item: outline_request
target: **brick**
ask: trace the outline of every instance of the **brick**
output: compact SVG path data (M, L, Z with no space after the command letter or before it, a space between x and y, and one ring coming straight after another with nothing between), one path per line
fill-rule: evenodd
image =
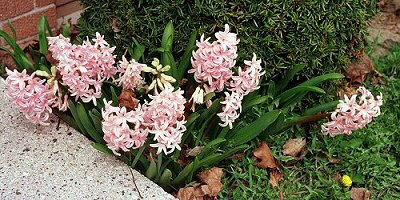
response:
M10 1L4 0L0 0L0 21L9 19L10 18L26 13L34 9L34 0L16 0Z
M57 3L56 2L56 0L36 0L36 7L42 7L48 5Z
M83 9L83 7L80 2L81 1L73 1L71 2L70 2L61 6L57 6L57 17L63 17L75 12Z
M22 17L15 20L12 20L12 23L17 33L17 37L19 41L20 40L37 34L38 30L38 26L40 19L42 15L46 15L48 20L51 27L55 27L56 23L56 7L54 6L50 6L50 7L44 10L38 10L38 11ZM4 25L4 30L8 33L12 32L11 31L10 27L8 25Z
M76 0L56 0L56 5L59 6L69 3L74 1L78 1Z

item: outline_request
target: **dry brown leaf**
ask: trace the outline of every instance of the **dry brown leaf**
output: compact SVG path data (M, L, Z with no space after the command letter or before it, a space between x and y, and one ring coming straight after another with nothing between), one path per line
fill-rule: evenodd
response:
M244 152L242 152L240 153L233 154L231 157L228 157L233 160L238 160L244 158L245 154Z
M261 161L257 162L256 163L256 164L258 167L266 169L267 168L274 169L278 169L278 166L274 157L273 156L271 151L267 143L266 142L262 142L258 144L260 146L253 151L254 158L255 157Z
M179 200L203 200L203 196L196 196L196 189L199 187L197 186L194 186L190 187L180 188L176 196Z
M351 199L356 200L369 200L370 196L371 196L371 192L364 188L354 188L354 186L351 190Z
M338 158L332 157L328 152L324 151L322 151L327 157L329 161L329 163L333 164L337 164L342 162L342 160Z
M293 157L297 157L304 148L306 144L306 140L303 138L298 138L294 139L289 139L285 144L283 147L284 148L283 153L285 155L289 155Z
M206 183L209 189L210 193L207 194L210 196L218 196L219 192L222 190L223 186L222 182L221 184L221 178L222 180L223 173L222 169L217 167L214 167L209 170L201 172L198 176L204 183Z
M196 156L203 150L204 146L197 146L191 149L185 150L185 157L190 157L188 156L194 157Z
M270 183L271 183L273 187L278 187L279 189L279 182L283 177L285 175L277 170L273 170L270 174Z
M217 197L219 193L222 189L223 185L221 181L223 174L222 168L214 167L210 169L206 171L204 171L198 174L199 179L204 182L201 184L198 183L191 186L183 188L180 188L180 189L177 194L177 198L181 200L192 200L192 199L196 200L213 198Z
M364 54L364 55L360 57L357 61L352 63L346 68L345 72L345 76L351 80L351 82L359 83L361 84L365 81L367 73L375 72L374 64L368 55Z
M135 93L131 90L123 90L120 95L118 99L119 103L119 104L121 107L125 107L129 110L134 110L137 106L139 103L139 101L136 97Z

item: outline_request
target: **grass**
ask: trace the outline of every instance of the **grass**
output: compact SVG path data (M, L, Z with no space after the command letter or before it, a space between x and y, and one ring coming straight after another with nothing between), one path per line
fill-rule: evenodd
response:
M400 45L392 49L390 54L374 59L376 69L385 75L385 80L383 84L365 84L375 95L382 91L384 98L384 104L381 108L382 115L376 118L366 128L353 132L351 136L343 135L333 138L321 135L319 126L314 125L317 129L300 127L278 135L270 136L267 141L273 153L282 165L282 169L285 175L278 188L273 188L269 181L269 171L256 167L251 157L252 151L248 151L242 160L234 160L232 164L225 167L225 174L223 182L225 186L220 196L221 199L279 199L282 191L286 199L350 199L350 189L343 187L339 181L335 180L337 174L350 176L353 181L353 187L363 187L372 192L371 199L400 199L400 124ZM288 138L302 137L306 138L309 151L304 159L291 165L284 164L292 159L282 154L283 146ZM343 161L337 164L332 164L323 152Z

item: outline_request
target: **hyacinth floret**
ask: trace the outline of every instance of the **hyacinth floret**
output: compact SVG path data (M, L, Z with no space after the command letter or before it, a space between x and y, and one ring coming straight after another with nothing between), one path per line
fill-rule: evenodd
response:
M346 95L344 95L344 99L339 101L337 108L331 115L331 121L325 123L321 126L323 134L328 134L333 137L337 135L344 134L350 135L353 131L365 127L368 123L372 122L372 119L380 115L380 107L382 104L382 94L375 97L366 88L361 86L357 90L357 94L352 95L350 98Z
M117 70L114 66L115 62L115 57L113 54L115 47L110 47L110 46L99 33L96 33L96 38L91 40L95 43L93 45L88 38L84 41L82 45L75 45L70 43L70 39L61 35L54 37L48 37L49 43L49 49L52 53L52 57L58 61L57 68L62 76L62 80L61 84L67 86L71 96L75 96L75 100L81 99L84 102L88 102L93 101L94 105L96 105L96 99L101 97L101 88L104 81L111 78L116 74Z

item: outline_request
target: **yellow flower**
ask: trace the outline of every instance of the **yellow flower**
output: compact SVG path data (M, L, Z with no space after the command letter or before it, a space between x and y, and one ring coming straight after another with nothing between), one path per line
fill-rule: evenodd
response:
M342 184L347 187L350 187L352 185L352 181L350 177L348 175L344 175L342 178Z

